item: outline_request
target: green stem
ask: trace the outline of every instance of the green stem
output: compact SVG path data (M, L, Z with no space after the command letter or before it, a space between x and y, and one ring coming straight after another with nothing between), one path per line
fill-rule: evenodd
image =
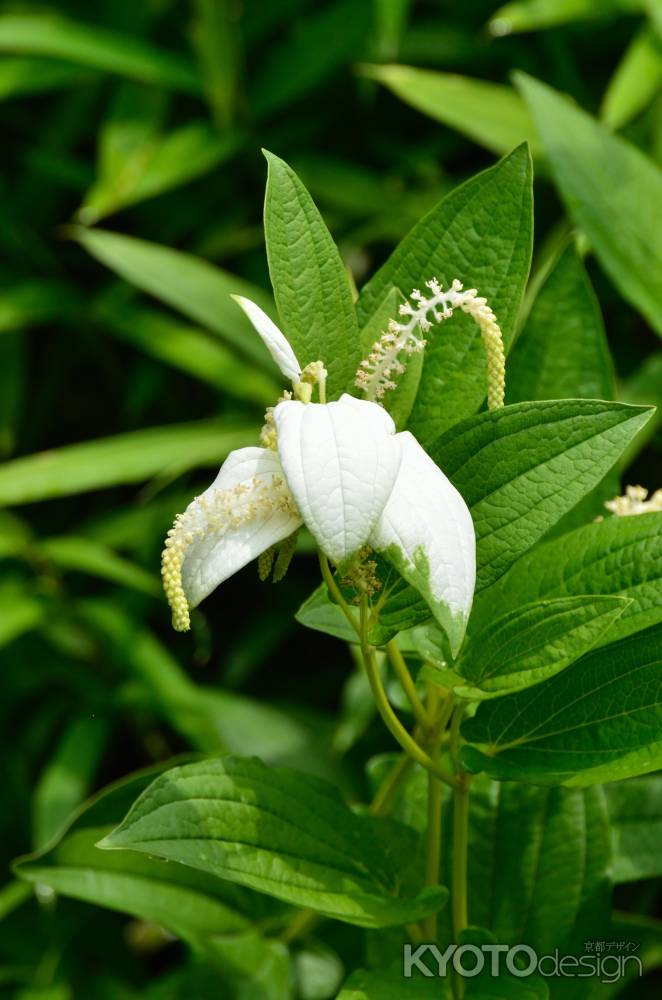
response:
M356 633L360 636L360 628L355 616L351 611L344 598L336 582L327 557L322 551L318 552L320 566L324 582L351 626Z
M433 887L439 885L440 875L440 869L442 822L441 808L442 804L442 785L436 777L428 772L426 850L424 886ZM424 921L424 930L427 937L430 941L435 941L437 937L437 913L432 913Z
M396 640L392 639L385 646L395 673L411 705L413 711L418 721L426 730L430 728L431 720L419 697L415 684Z
M410 755L415 761L451 787L455 787L455 778L444 771L409 734L395 714L391 706L383 687L375 655L374 650L367 642L364 628L361 637L361 646L366 672L377 708L385 724L395 739L406 753ZM362 623L365 623L365 601L362 605Z
M375 816L381 816L387 813L400 786L413 764L412 758L406 754L402 754L390 770L375 795L369 806L369 812Z
M452 917L454 942L459 943L461 933L468 925L468 850L469 816L469 790L471 778L461 767L459 760L460 728L465 709L461 702L455 708L451 722L450 750L457 770L457 777L453 801L453 865L451 890L452 894ZM464 982L459 978L455 984L455 992L458 1000L462 999L464 992Z

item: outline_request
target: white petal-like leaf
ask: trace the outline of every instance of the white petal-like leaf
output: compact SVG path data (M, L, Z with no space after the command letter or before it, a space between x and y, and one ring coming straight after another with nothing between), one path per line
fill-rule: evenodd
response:
M231 452L212 485L189 505L182 519L185 528L195 536L187 547L182 567L182 584L190 607L195 607L220 584L271 546L288 536L302 524L286 486L278 457L274 452L258 447L250 447Z
M368 539L390 495L400 465L400 449L395 438L395 426L390 416L378 404L344 395L339 400L325 405L290 401L279 404L274 412L278 438L278 449L286 479L305 523L326 555L337 565L343 565Z
M376 550L385 554L409 583L418 590L428 603L434 616L447 633L454 655L461 644L473 598L476 568L474 529L470 513L461 495L408 431L396 437L402 449L402 460L399 473L389 500L371 536L370 543Z
M301 368L292 348L285 336L282 332L262 309L249 299L238 295L231 296L243 310L259 334L277 366L284 375L294 383L298 383L301 373Z

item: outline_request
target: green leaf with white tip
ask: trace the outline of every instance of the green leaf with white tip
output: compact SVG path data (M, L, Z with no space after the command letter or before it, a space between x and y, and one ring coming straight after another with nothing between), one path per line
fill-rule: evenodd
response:
M448 893L441 886L407 898L400 896L401 872L388 850L378 821L355 814L344 804L333 785L294 771L268 768L255 758L224 757L176 768L157 778L135 803L123 821L99 846L108 849L127 849L160 857L259 891L298 906L309 907L326 916L362 926L375 927L411 922L441 907Z
M496 778L543 784L585 786L644 774L662 767L662 626L657 626L610 645L594 650L559 674L535 687L503 698L482 703L475 716L463 724L462 734L470 742L462 750L463 763L470 771L484 771Z
M269 167L264 214L266 246L272 284L283 330L302 367L321 359L328 372L327 392L331 399L352 388L361 357L359 331L350 287L344 265L334 241L310 195L291 167L275 155L265 151Z
M487 298L496 315L508 347L512 341L519 307L529 270L532 234L532 168L527 146L520 146L513 153L452 191L419 221L363 289L357 305L359 321L365 324L393 285L407 295L435 276L446 288L455 277ZM486 396L487 382L485 352L477 326L466 316L457 314L429 332L418 394L407 426L424 446L459 420L477 411Z
M653 328L662 336L662 234L656 212L651 208L662 203L662 170L634 145L611 133L594 119L557 92L536 80L518 73L517 83L532 111L559 190L575 223L582 228L602 266L624 298L647 319Z
M447 474L470 508L477 539L477 591L493 584L570 509L603 478L638 431L651 416L652 409L592 400L558 400L514 404L495 411L481 413L455 426L438 440L430 449L432 457Z
M630 602L626 598L584 596L549 600L527 604L490 623L485 629L472 636L466 644L454 668L467 682L458 692L465 697L481 699L501 696L536 684L558 673L590 650L602 635L606 634Z

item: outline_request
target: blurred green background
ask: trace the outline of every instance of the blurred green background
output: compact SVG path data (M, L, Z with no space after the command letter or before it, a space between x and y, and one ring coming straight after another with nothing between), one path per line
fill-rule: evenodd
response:
M187 636L172 633L157 574L163 537L176 512L207 485L228 450L254 442L264 411L278 392L278 378L252 357L246 325L228 294L269 295L261 220L266 146L293 165L315 198L359 287L415 221L449 190L534 133L509 79L518 68L541 78L662 162L662 13L654 0L529 0L498 11L491 0L328 0L101 0L93 5L74 0L36 6L0 4L1 221L0 326L0 608L2 769L0 909L0 995L23 1000L176 995L183 946L123 914L32 890L10 878L9 860L49 842L71 811L94 790L133 771L179 754L230 749L328 774L351 796L364 794L362 764L391 741L377 723L344 645L298 627L293 614L318 580L316 562L304 550L281 585L260 584L251 566L205 602ZM598 296L617 372L619 399L654 403L662 394L662 358L657 337L588 255L587 266ZM571 229L542 157L536 154L536 242L533 289ZM654 489L660 484L658 423L624 479ZM655 894L628 898L628 908L654 911ZM459 76L422 76L391 68L393 63ZM209 995L189 982L187 995Z

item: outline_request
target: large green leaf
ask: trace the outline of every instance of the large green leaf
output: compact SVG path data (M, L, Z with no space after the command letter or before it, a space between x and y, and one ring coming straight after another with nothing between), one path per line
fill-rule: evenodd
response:
M602 789L539 788L513 783L504 784L480 778L474 785L471 796L469 889L471 922L489 929L499 942L513 944L525 942L542 954L558 947L561 952L580 950L586 936L596 935L603 929L609 897L608 875L610 852L608 817Z
M398 896L401 874L388 851L377 821L354 814L342 801L333 785L293 771L268 768L257 759L226 757L176 768L160 776L138 799L121 824L99 845L104 848L133 850L161 857L263 892L299 906L308 906L322 914L363 926L381 926L409 922L441 907L447 894L443 887L425 891L418 896L405 898Z
M512 87L456 74L436 72L403 65L369 65L361 68L364 74L384 84L399 98L430 117L459 131L489 150L499 154L505 154L524 141L528 141L535 156L539 153L535 126L524 102Z
M511 565L603 478L632 438L652 414L650 409L593 400L557 400L516 404L472 417L452 428L431 447L431 455L452 480L471 509L477 540L477 590L486 587L498 580Z
M361 359L358 327L349 283L343 262L322 217L304 186L290 166L272 153L265 152L269 166L264 213L266 247L274 294L284 330L302 367L313 361L322 360L328 372L328 392L332 398L351 388Z
M598 523L588 524L538 547L529 552L493 587L479 595L473 609L473 621L482 624L518 608L529 601L587 594L612 594L630 598L630 603L597 643L611 642L662 621L662 512L628 517L612 517Z
M137 431L99 440L75 444L13 460L0 467L0 503L8 505L24 503L127 483L136 483L161 474L180 473L196 466L212 466L224 459L231 450L255 443L257 427L235 420L210 420Z
M118 853L101 851L95 846L97 841L111 831L134 799L163 768L140 772L104 790L78 810L67 829L43 851L21 858L15 864L16 874L32 883L49 886L58 893L161 924L198 947L217 934L237 933L248 929L255 902L245 890L182 865L166 865L155 859L131 852Z
M527 148L522 145L509 156L451 192L414 227L362 291L357 307L360 323L367 323L391 287L396 286L405 296L434 277L447 286L455 277L487 297L497 316L507 345L512 341L520 301L529 270L532 232L531 163ZM477 327L468 317L457 315L430 331L418 395L409 422L410 429L425 445L458 420L476 411L486 396L486 356Z
M529 690L481 704L475 716L463 725L463 735L476 746L465 746L461 755L469 770L483 770L495 777L545 784L584 786L650 772L662 766L662 626L657 626L590 653L558 675Z
M61 58L88 67L129 77L144 83L196 95L201 90L200 80L193 66L181 56L164 51L130 34L120 34L95 24L87 25L60 17L52 13L18 14L5 13L0 18L0 51Z
M520 73L518 84L531 108L559 189L575 222L584 230L600 262L622 295L643 314L658 333L662 334L662 234L654 207L662 202L662 173L657 165L638 149L623 139L613 135L603 126L546 85Z
M566 249L539 292L525 326L508 359L506 386L506 398L509 403L531 400L573 398L612 399L614 395L614 373L598 302L576 250L571 246Z
M535 684L559 672L592 648L600 637L607 633L629 603L625 598L580 596L526 604L489 624L483 631L477 633L466 643L454 668L468 682L467 687L460 689L460 694L481 699L503 695Z
M187 253L118 233L96 229L72 228L71 233L92 255L120 276L143 291L154 296L220 336L272 373L276 370L267 350L251 324L230 297L234 294L244 295L257 303L273 316L273 302L267 293L248 282Z
M611 783L605 789L609 814L613 853L612 876L616 883L628 882L662 876L662 775L654 774L624 782Z

